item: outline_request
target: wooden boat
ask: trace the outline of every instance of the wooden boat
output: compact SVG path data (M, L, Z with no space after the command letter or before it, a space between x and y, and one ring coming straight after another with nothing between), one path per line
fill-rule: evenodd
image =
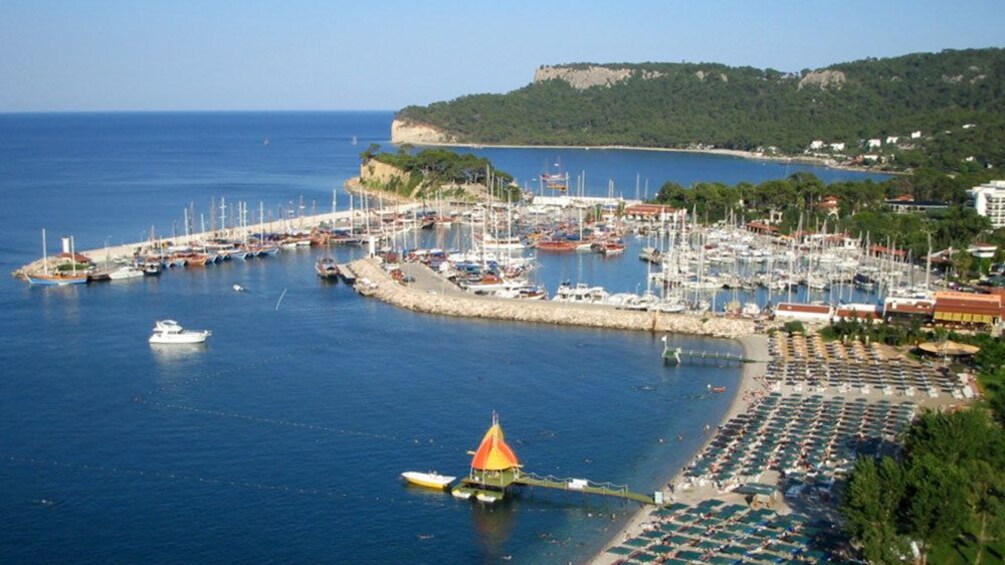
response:
M82 284L88 282L88 276L86 273L76 274L56 272L52 274L39 273L35 274L25 275L28 282L34 285L56 285L61 286L65 285Z
M578 245L578 242L570 240L541 240L536 243L535 248L540 251L559 252L570 252L575 251Z
M427 473L411 471L406 471L401 474L402 478L407 482L414 485L439 490L446 490L456 478L452 476L445 476L433 471Z

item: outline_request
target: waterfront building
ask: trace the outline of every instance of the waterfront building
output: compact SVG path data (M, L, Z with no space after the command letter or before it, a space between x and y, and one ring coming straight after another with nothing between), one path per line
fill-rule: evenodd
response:
M1003 303L1003 296L998 294L977 294L949 291L935 292L935 301L933 321L952 324L992 325L1001 323L1005 316L1005 303Z
M969 191L971 198L971 204L978 214L989 219L994 229L1005 227L1005 180L993 180L987 183L974 187Z
M923 201L915 200L913 196L908 194L904 194L893 199L886 200L886 204L897 214L903 214L921 212L928 212L948 209L948 204L944 202L932 201Z
M824 305L782 302L776 305L774 313L775 320L787 320L804 322L829 323L834 312L830 306Z

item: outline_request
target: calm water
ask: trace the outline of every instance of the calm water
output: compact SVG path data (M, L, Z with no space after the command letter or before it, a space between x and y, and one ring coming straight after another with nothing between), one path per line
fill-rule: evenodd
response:
M701 426L719 421L730 395L705 395L707 383L735 387L738 371L711 367L663 368L658 338L642 334L468 321L413 314L360 298L343 285L322 284L313 273L316 250L166 273L159 277L73 288L35 289L6 276L0 283L1 333L0 361L0 562L129 562L180 563L216 561L487 563L581 561L637 506L542 491L526 492L500 507L488 508L403 486L397 476L406 469L462 474L495 409L525 468L539 473L613 481L649 492L690 457L702 441ZM266 208L330 208L332 190L357 171L358 153L371 142L386 143L391 113L235 114L0 115L0 265L7 272L40 255L40 227L55 235L74 234L81 249L180 229L182 209L191 203L205 211L211 198L263 202ZM688 183L705 169L713 180L725 167L753 182L779 175L761 163L688 155L582 151L587 174L649 177ZM588 279L633 291L641 263L628 255L614 264L592 256L542 260L542 277ZM154 320L168 317L215 333L206 347L155 350L145 342ZM486 150L506 170L530 178L555 151ZM733 342L678 337L684 347L738 351ZM359 250L337 249L341 261ZM234 282L250 291L234 293Z

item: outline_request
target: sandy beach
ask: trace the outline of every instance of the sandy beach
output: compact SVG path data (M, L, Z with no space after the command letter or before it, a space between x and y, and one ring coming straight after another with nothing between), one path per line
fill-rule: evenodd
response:
M413 143L417 146L428 147L460 147L478 149L486 147L508 149L575 149L604 151L611 150L686 153L695 153L726 156L755 160L772 161L786 163L799 163L822 166L834 169L861 172L879 172L886 174L898 175L908 173L893 171L879 171L874 168L841 164L832 159L803 155L792 156L770 155L758 152L739 150L715 148L700 149L652 147L621 145L602 145L598 146L562 145L482 144L474 143L453 143L424 141Z
M767 363L749 363L744 365L739 385L736 391L729 408L723 417L721 424L745 411L752 401L766 391L762 381L767 369ZM621 556L606 553L607 549L620 543L626 539L636 537L643 533L652 520L651 515L655 507L643 507L633 515L625 526L618 531L590 561L591 565L610 565L620 560ZM737 339L743 348L745 358L767 361L769 359L768 336L760 334L748 334ZM733 494L720 495L712 486L673 492L672 501L693 504L707 498L727 499L741 496ZM667 484L677 484L683 476L679 470L674 476L668 477ZM714 438L714 434L710 434L700 451Z

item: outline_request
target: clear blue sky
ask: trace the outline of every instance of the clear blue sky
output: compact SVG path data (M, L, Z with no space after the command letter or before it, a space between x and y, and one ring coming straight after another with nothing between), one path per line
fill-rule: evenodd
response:
M915 52L1005 45L1005 4L1002 0L950 1L803 1L668 1L622 0L586 1L510 0L451 2L441 0L319 1L0 0L0 111L134 110L391 109L449 99L470 93L505 92L529 83L538 65L578 62L713 62L794 71L869 57L889 57Z

